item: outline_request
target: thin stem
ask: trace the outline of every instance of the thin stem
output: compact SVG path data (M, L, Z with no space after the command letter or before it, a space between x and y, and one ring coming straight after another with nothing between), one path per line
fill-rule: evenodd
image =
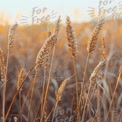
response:
M27 119L28 121L26 122L28 122L30 117L30 113L32 102L34 91L35 83L36 83L37 71L35 75L36 76L34 76L32 88L31 96L30 103L28 111L28 115Z
M41 116L39 117L41 117L40 122L44 121L43 120L43 116L46 103L47 95L48 95L48 91L50 83L50 79L52 74L51 75L52 70L54 57L55 51L55 47L54 45L52 56L50 68L49 72L49 76L47 85L45 94L44 103L42 110Z
M105 92L104 90L102 94L103 102L103 108L104 116L103 121L107 120L106 119L107 111L107 104Z
M82 98L81 100L84 90L85 81L87 66L88 68L88 63L90 55L88 54L86 62L85 68L83 76L83 78L81 86L81 92L80 96L79 105L80 107L81 102Z
M8 116L13 104L18 94L18 92L15 92L17 93L13 96L15 97L13 98L8 110L7 111L4 121L5 122Z
M91 81L88 89L88 95L87 95L84 107L82 117L81 121L82 120L81 122L85 121L84 120L85 113L87 104L88 103L89 95L91 88L92 84Z
M42 108L44 100L43 97L44 99L44 88L46 80L46 67L44 67L44 79L42 91L39 91L43 94L42 95L40 98L40 102L38 103L40 103L37 111L34 118L34 122L36 121L36 118L39 111L40 109L40 115L42 111Z
M46 122L48 121L48 119L53 111L54 111L55 107L55 105L51 110L46 119Z
M46 81L46 68L44 68L44 79L42 91L41 104L41 110L40 114L42 112L42 108L44 100L43 97L44 99L44 89Z
M3 116L3 122L5 122L5 106L6 98L5 100L6 96L6 90L7 76L8 67L9 53L9 49L8 47L7 55L6 68L6 72L5 76L6 74L5 79L3 89L3 101L2 106L3 106L2 110Z
M21 109L22 104L22 100L21 97L22 99L21 94L21 89L19 92L19 99L20 109ZM22 122L22 118L20 114L20 122Z
M97 109L98 107L97 114L98 112L97 118L97 122L101 122L101 112L100 108L101 110L100 103L100 88L97 84L98 95L97 93Z
M25 105L27 99L29 95L31 89L34 83L33 81L32 81L26 94L26 96L21 108L20 112L19 113L18 119L20 118L20 114L21 115Z
M6 83L4 83L3 92L3 105L1 106L3 106L2 110L3 116L3 122L5 121L5 102L6 90Z
M78 115L81 115L79 114L80 110L81 102L84 90L85 82L86 73L88 65L88 61L89 61L90 54L88 54L85 66L84 74L83 75L83 79L81 85L81 92L79 102L78 111ZM80 122L80 116L78 117L79 119Z
M104 122L107 122L110 111L112 106L115 94L119 83L121 77L121 73L119 73L119 75L117 79L117 82L115 87L114 92L112 96L112 98L109 109L107 115L106 121Z
M76 59L74 57L73 62L73 64L75 77L76 86L75 84L76 88L76 102L77 108L76 109L78 112L78 81L77 74L76 63Z
M58 101L57 101L54 108L52 119L52 121L50 122L54 122L53 119L54 121L55 113L58 103Z

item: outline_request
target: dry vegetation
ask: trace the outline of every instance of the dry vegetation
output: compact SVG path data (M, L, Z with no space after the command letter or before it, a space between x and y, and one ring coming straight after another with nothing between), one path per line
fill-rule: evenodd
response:
M0 26L0 71L1 75L0 86L0 122L122 122L122 95L121 91L122 87L122 53L121 36L122 28L121 30L122 22L120 21L115 21L105 22L101 18L98 23L94 22L77 24L79 23L72 23L69 17L67 17L65 25L61 24L61 18L59 17L53 28L47 29L46 24L42 23L38 25L29 26L28 29L16 24L12 26Z

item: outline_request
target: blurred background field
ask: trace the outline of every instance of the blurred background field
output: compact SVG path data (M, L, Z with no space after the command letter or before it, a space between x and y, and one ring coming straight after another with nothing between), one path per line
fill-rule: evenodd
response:
M14 45L10 52L9 62L8 69L8 77L6 97L6 112L10 104L16 91L17 91L16 87L18 75L21 68L25 68L25 75L35 63L37 54L48 37L49 31L54 32L56 27L55 23L51 22L47 23L48 22L42 22L35 24L23 25L19 22L16 30L15 37ZM100 32L99 36L94 53L90 57L88 63L88 67L86 72L86 76L85 83L89 83L89 79L93 71L96 66L102 59L101 53L100 51L102 47L102 41L104 37L107 58L109 59L109 63L106 81L107 82L110 94L111 99L115 87L117 78L119 71L120 66L122 63L122 41L121 37L122 30L121 25L122 27L122 20L111 20L106 22ZM47 102L46 111L48 115L55 102L56 93L63 80L73 75L74 74L72 61L68 46L67 40L66 29L66 16L62 15L61 18L61 25L59 34L58 38L58 42L56 45L52 72L48 97ZM84 16L82 15L81 10L76 9L74 12L74 16L70 15L73 28L75 32L78 50L76 61L76 66L79 86L78 84L78 91L80 94L80 87L81 87L80 83L82 82L85 65L88 53L87 50L87 46L92 33L97 23L96 21L81 21ZM75 95L75 79L73 76L67 84L64 90L61 101L59 103L59 107L64 108L62 109L70 108L74 111L75 110L74 106L76 103L74 99ZM15 18L11 23L11 18L7 19L5 14L1 12L0 16L2 21L0 25L0 47L4 53L5 62L6 62L7 50L7 45L9 29L12 24L17 22ZM36 110L37 111L39 106L40 92L44 78L44 67L42 67L38 75L35 89L34 93L34 97L32 105L32 111L30 112L31 120L34 116ZM112 110L117 107L122 108L121 100L120 96L122 96L121 92L122 84L122 80L121 78L116 92L114 104ZM28 78L22 90L22 99L24 99L30 84L34 75L33 71ZM19 113L19 96L17 96L16 101L13 106L11 111L9 117L13 117ZM2 93L1 91L0 100L0 116L2 116ZM97 110L96 99L92 101L91 100L94 111ZM27 117L27 111L28 105L27 102L22 114ZM104 108L101 107L101 120L104 121ZM49 73L49 69L51 60L50 58L48 63L47 74ZM109 99L106 98L106 106L108 107L110 103ZM0 90L2 90L2 80L0 83ZM86 115L86 121L90 117ZM95 117L94 112L90 113ZM88 6L92 6L88 1ZM59 19L56 15L55 20ZM28 102L29 101L30 97L29 95ZM63 114L62 118L65 117ZM48 78L47 76L46 82ZM9 11L9 9L6 10ZM80 19L77 18L80 17ZM121 119L122 121L122 116Z

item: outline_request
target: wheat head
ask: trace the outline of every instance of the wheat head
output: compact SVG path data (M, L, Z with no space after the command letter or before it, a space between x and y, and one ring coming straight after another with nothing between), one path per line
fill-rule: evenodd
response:
M77 43L75 35L75 33L71 24L70 18L68 16L66 19L66 27L67 37L69 49L71 54L72 58L76 58L77 50Z
M0 65L1 75L1 79L3 83L6 82L6 78L5 69L4 59L3 55L3 51L4 50L0 49Z
M36 62L35 70L37 71L42 67L40 66L45 65L47 57L47 55L48 57L50 53L55 44L56 44L57 40L57 38L56 40L57 36L58 35L54 34L50 36L45 42L40 50L37 55Z
M102 19L101 18L94 30L90 38L87 49L88 53L91 54L95 49L98 38L98 36L103 25L104 24L104 20Z
M22 87L23 81L25 69L23 67L20 71L19 75L18 75L17 88L18 92Z
M15 25L11 26L9 31L8 38L8 49L12 48L13 46L14 41L15 29L17 28L18 24L13 24Z

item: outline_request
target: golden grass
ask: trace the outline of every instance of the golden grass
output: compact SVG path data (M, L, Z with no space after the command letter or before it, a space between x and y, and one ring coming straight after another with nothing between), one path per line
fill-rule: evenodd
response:
M119 21L116 24L118 30L113 32L114 31L107 29L111 27L114 22L111 22L111 26L104 22L104 20L100 19L96 26L93 24L88 24L84 23L81 28L79 24L73 24L70 19L70 17L66 17L66 27L63 25L61 25L61 17L59 17L55 24L55 29L53 32L49 27L49 30L45 31L40 34L35 32L31 33L29 32L19 33L23 27L19 27L16 31L17 24L16 24L9 28L8 35L3 33L2 33L7 41L1 41L0 58L0 65L1 81L0 88L1 92L0 97L0 121L4 122L8 122L10 120L13 122L17 121L20 122L47 122L49 121L54 122L59 121L82 122L90 121L91 122L118 122L122 120L121 111L122 103L121 92L122 84L121 86L122 78L122 60L121 45L120 41L121 29L118 25L122 25ZM103 38L102 34L106 32L105 31L109 33ZM114 40L120 40L117 42L111 42ZM89 31L92 34L89 37ZM96 28L92 31L93 26ZM110 33L113 37L109 37ZM18 36L15 37L16 33ZM15 59L17 60L15 64ZM15 38L17 41L16 43Z

